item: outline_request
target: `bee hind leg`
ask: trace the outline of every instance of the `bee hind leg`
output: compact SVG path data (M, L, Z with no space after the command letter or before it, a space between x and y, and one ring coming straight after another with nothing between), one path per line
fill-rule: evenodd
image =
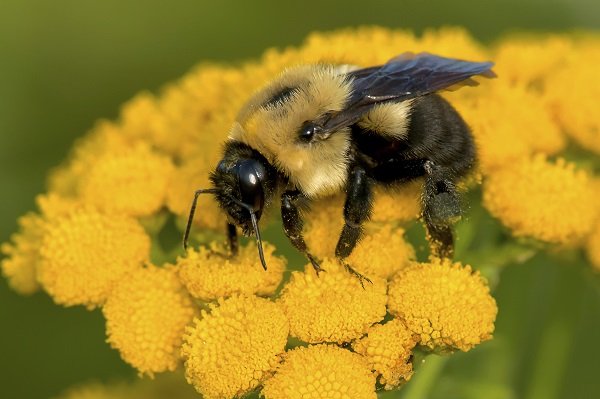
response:
M361 274L351 267L345 260L352 252L362 235L363 230L362 226L370 217L372 210L372 183L363 168L355 165L350 172L348 180L347 193L344 209L344 217L345 223L341 233L336 247L335 254L342 265L353 275L357 277L364 289L364 280L372 284L371 280Z
M302 231L303 227L303 221L298 208L297 202L302 199L306 199L304 195L299 191L295 190L296 191L286 191L282 194L281 201L281 215L285 234L296 249L304 254L308 258L317 274L323 270L318 261L313 255L308 252L308 249L303 237Z
M449 168L436 165L431 161L427 161L424 166L426 173L425 183L423 197L423 216L431 246L431 251L432 255L442 258L452 258L454 250L454 240L452 228L452 224L460 218L461 214L461 210L459 197L456 191L454 174Z

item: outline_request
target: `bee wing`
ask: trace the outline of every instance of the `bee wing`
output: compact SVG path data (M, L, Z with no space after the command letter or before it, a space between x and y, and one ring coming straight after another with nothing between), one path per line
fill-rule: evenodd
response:
M323 124L324 131L331 132L356 122L376 104L391 101L402 101L449 88L459 83L466 84L476 84L470 77L477 75L491 77L495 76L491 70L493 62L472 62L442 57L427 53L403 53L382 65L349 72L347 76L352 79L353 92L344 110L331 114Z

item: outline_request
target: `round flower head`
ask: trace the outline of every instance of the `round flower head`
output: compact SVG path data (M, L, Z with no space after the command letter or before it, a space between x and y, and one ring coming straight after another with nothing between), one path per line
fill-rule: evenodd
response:
M120 212L135 216L143 216L151 214L158 210L164 203L167 192L167 185L173 171L173 166L170 159L153 151L146 145L137 145L132 148L116 153L108 153L96 160L87 173L82 176L80 184L80 194L83 201L107 212Z
M594 190L589 177L585 172L575 170L575 166L560 159L554 163L548 162L542 155L509 164L487 176L484 186L484 206L517 236L525 236L552 243L571 243L576 242L586 236L592 228L598 209Z
M487 173L512 162L516 159L525 157L537 152L548 154L555 154L564 148L566 140L552 119L542 100L541 95L521 86L513 86L508 83L494 80L483 82L481 86L476 93L466 90L460 90L445 94L467 122L471 128L477 145L479 163L483 172Z
M52 194L47 195L41 195L36 198L37 204L41 211L41 215L30 213L20 218L18 222L21 231L11 236L12 243L5 243L0 246L0 251L7 256L0 263L3 275L7 278L11 288L23 295L31 294L39 290L39 284L37 280L37 270L40 259L40 247L44 237L46 224L51 224L54 218L68 213L75 205L74 201Z
M501 79L512 84L520 84L530 86L535 89L541 89L545 79L556 73L565 63L565 55L571 51L572 43L568 38L556 35L543 37L529 36L517 36L502 40L495 49L495 53L492 57L495 63L494 69Z
M600 121L597 115L597 99L600 95L600 81L597 66L600 62L600 36L592 36L575 47L569 55L567 65L549 76L545 84L549 106L564 129L579 145L600 155Z
M223 399L241 396L253 390L269 376L277 366L286 345L289 331L288 322L280 307L269 300L253 296L241 296L235 295L228 299L219 299L218 304L211 306L211 312L202 311L201 317L194 320L193 326L187 327L182 352L185 362L187 380L207 399Z
M387 300L385 280L373 276L369 276L373 283L364 282L364 289L357 277L349 273L335 261L325 259L320 266L325 270L317 276L311 264L305 266L305 273L293 272L290 281L284 286L279 300L290 322L290 331L291 335L309 343L334 342L340 343L347 342L363 335L371 325L383 319L386 313L385 305Z
M418 340L414 337L412 332L405 326L403 322L397 319L393 319L385 324L377 324L369 329L368 335L353 343L353 347L354 351L364 356L367 360L372 369L378 376L378 381L388 390L394 389L411 378L413 372L411 360L412 351Z
M323 344L296 348L286 353L285 360L274 376L265 382L262 394L267 399L316 399L329 398L352 399L373 399L377 398L375 390L375 379L365 359L361 356L336 346Z
M433 259L430 263L415 263L399 272L390 283L388 310L404 322L408 329L419 336L419 343L433 349L445 350L454 348L465 351L492 337L497 309L495 301L489 292L488 286L478 272L473 272L470 266L465 266L446 260Z
M273 294L281 282L286 263L285 258L273 255L275 248L267 243L263 242L265 259L268 266L266 272L262 267L256 246L253 242L239 248L239 252L235 257L231 257L224 248L212 245L210 249L201 246L198 250L188 250L186 257L179 257L177 263L180 269L179 274L181 280L193 297L207 301L222 297L230 296L235 293L246 294L269 295Z
M239 69L213 64L201 64L178 81L166 87L161 97L157 98L148 93L142 93L123 107L119 129L125 137L147 140L156 147L179 159L187 158L199 146L203 147L203 154L218 152L222 141L226 138L228 130L224 129L216 135L207 133L205 129L228 105L233 88L245 78ZM252 93L247 93L242 98L246 98Z
M119 281L109 295L102 310L106 319L107 339L111 346L119 351L123 359L134 367L142 374L152 375L159 372L176 370L180 357L180 349L185 326L190 323L195 313L192 300L179 281L174 266L157 267L149 266L132 272Z
M23 295L33 294L39 290L39 285L36 275L36 271L39 260L39 248L43 235L44 222L42 217L33 213L29 213L19 219L18 223L20 228L19 232L12 235L11 238L12 243L3 243L0 250L6 256L0 264L2 270L2 274L7 278L11 288Z
M77 141L72 149L68 160L58 168L52 171L49 176L49 184L50 192L67 197L74 197L80 195L80 188L82 177L90 171L97 160L111 153L122 153L127 151L132 147L132 142L122 135L117 125L113 123L105 121L99 121L94 128L91 133L83 137Z
M135 270L148 260L150 241L140 224L132 218L115 214L105 215L90 207L77 207L67 214L53 219L51 224L47 225L40 252L42 258L38 268L38 280L46 291L51 295L55 302L66 306L84 305L90 308L100 305L104 302L115 282L122 278L125 273Z

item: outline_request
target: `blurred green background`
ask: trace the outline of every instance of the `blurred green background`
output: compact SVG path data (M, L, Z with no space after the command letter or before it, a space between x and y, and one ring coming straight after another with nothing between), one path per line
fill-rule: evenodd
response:
M97 118L116 118L120 105L140 90L149 89L156 92L164 84L181 76L199 61L209 59L235 61L259 56L267 47L299 44L310 31L369 24L420 30L425 28L456 24L468 28L477 39L487 42L514 30L561 31L580 28L600 29L600 1L587 0L391 1L356 1L332 2L307 0L299 2L261 1L210 1L192 0L152 1L0 0L0 241L6 241L16 229L16 217L34 208L34 196L44 190L45 172L64 158L74 139L87 131ZM449 398L600 398L600 292L598 280L577 253L551 259L540 255L523 265L505 268L495 294L500 306L495 339L467 354L456 354L447 360L429 396ZM44 293L28 298L15 295L0 279L0 398L47 398L76 383L91 380L109 381L133 377L135 373L105 344L102 314L77 308L65 309L54 305Z

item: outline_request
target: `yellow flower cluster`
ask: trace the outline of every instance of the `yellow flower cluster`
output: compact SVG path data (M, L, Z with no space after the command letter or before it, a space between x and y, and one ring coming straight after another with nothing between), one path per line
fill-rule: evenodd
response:
M291 335L309 343L328 342L345 343L362 336L371 325L383 319L386 313L385 305L387 300L385 280L372 276L372 284L367 283L363 288L359 279L345 270L338 262L325 259L321 265L325 271L317 275L311 265L306 265L304 273L293 272L289 282L285 285L280 296L279 301L290 323L290 331Z
M427 263L415 263L415 248L404 239L405 227L421 215L422 180L395 190L376 189L373 216L365 228L365 237L346 261L372 281L363 284L332 258L342 225L343 196L336 196L316 202L307 216L305 235L309 247L322 261L323 270L318 276L309 264L303 272L286 273L287 260L275 252L275 246L264 243L268 271L263 271L253 242L243 246L235 259L215 239L227 220L212 196L201 196L191 242L207 244L183 254L162 246L162 222L171 218L179 228L184 224L194 189L210 187L208 176L221 157L221 147L241 106L253 92L289 66L323 61L367 66L381 64L403 51L426 52L470 60L495 59L499 79L485 81L479 88L445 93L471 126L478 149L479 167L470 179L483 182L484 206L514 234L551 243L586 244L591 262L600 266L598 215L592 172L555 158L572 140L588 150L600 152L595 100L600 93L596 69L599 37L554 36L541 41L536 38L509 38L488 49L478 44L463 30L452 28L426 31L420 38L409 32L369 27L311 35L301 47L267 51L260 59L237 67L202 64L157 96L144 92L125 105L117 122L101 121L75 146L68 160L49 176L49 193L38 199L39 212L26 214L19 222L20 230L3 247L2 271L14 289L26 295L42 287L59 305L101 307L106 319L108 342L142 375L176 369L183 358L187 381L207 398L234 398L262 388L265 398L376 398L376 382L391 390L412 378L411 356L416 344L438 351L467 350L492 337L497 308L484 279L469 267L436 258ZM150 264L157 259L167 259L174 264ZM290 350L291 343L302 345Z
M219 300L217 305L212 305L210 312L203 311L200 319L195 319L193 326L187 328L182 353L185 360L186 374L188 381L207 399L215 399L239 397L253 390L267 378L277 366L286 346L289 330L289 323L279 305L268 300L253 296L236 296L224 300Z
M374 377L370 372L365 358L349 351L333 345L316 345L297 348L286 353L285 360L273 378L267 380L262 393L266 399L320 399L324 398L341 399L363 399L376 398Z
M600 210L593 184L588 174L581 170L576 170L575 166L560 159L555 162L550 162L542 155L509 164L494 173L489 175L484 186L484 204L492 214L500 219L517 236L530 236L549 243L578 243L589 234Z
M491 338L497 311L496 303L490 295L488 286L478 272L474 272L470 266L465 266L446 260L433 259L430 263L415 263L399 272L392 281L389 288L389 298L388 307L390 312L405 322L408 329L419 336L419 343L432 349L458 349L465 351L482 342Z
M362 354L367 360L370 366L379 376L378 381L386 389L394 389L411 378L413 373L411 358L413 349L418 341L415 337L414 333L405 326L404 322L398 319L394 319L384 324L377 324L368 330L366 336L354 342L353 349L358 353Z
M237 257L231 258L227 251L221 246L214 244L210 248L200 247L197 251L189 250L186 256L178 258L179 275L182 282L193 297L206 301L229 296L237 293L242 294L272 295L280 284L287 261L281 257L273 255L275 248L271 245L264 243L265 258L268 268L265 272L262 268L255 245L252 243L241 248Z
M177 277L175 268L170 266L159 268L155 266L149 266L135 271L119 282L109 296L102 310L106 320L107 340L111 346L119 350L122 358L137 369L141 373L152 374L169 370L174 371L177 367L180 357L179 351L182 343L182 337L185 326L190 323L196 312L189 295Z

